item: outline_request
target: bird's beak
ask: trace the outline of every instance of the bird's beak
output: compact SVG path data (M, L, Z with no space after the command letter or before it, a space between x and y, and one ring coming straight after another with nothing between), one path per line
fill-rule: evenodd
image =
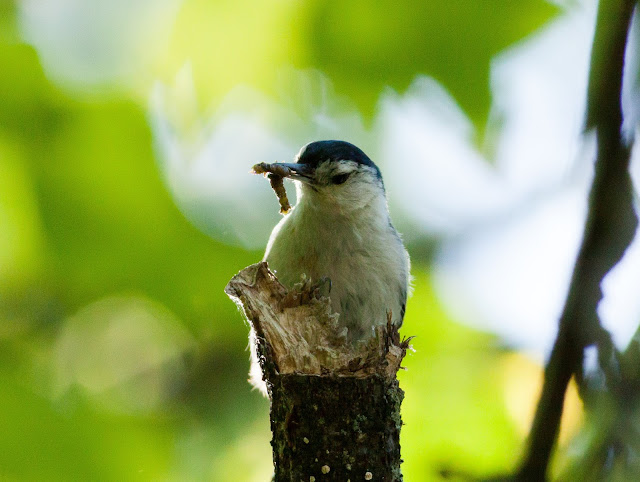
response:
M293 163L273 163L276 165L282 166L288 168L291 173L287 177L307 183L313 183L315 169L311 166L307 164Z

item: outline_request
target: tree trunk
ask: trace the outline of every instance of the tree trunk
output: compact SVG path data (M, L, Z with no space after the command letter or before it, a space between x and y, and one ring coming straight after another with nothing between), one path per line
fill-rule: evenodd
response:
M246 268L232 278L225 291L243 310L250 324L271 403L270 413L275 481L368 480L387 481L402 481L399 436L401 427L400 408L404 393L399 387L396 375L408 347L409 340L400 341L397 328L389 323L384 327L377 327L373 338L355 344L349 341L345 329L340 326L338 316L331 312L329 298L320 295L321 287L305 282L288 291L263 262Z

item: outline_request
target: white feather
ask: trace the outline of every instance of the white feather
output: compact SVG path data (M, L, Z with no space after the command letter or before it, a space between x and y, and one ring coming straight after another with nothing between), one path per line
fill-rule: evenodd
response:
M387 312L391 312L393 322L399 325L402 321L408 288L409 270L409 258L400 237L391 224L383 186L374 169L351 161L320 164L315 175L317 182L315 186L296 181L298 192L298 205L273 229L264 258L281 282L289 287L300 281L302 275L317 281L323 277L330 278L332 307L340 316L340 321L348 330L348 336L353 342L372 335L374 326L387 324ZM330 176L347 172L353 172L348 181L340 185L332 185L326 181Z

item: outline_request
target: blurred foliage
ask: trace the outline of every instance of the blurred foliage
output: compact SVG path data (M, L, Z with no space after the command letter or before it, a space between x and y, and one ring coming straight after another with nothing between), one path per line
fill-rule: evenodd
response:
M222 290L230 276L262 255L215 242L189 224L174 204L154 160L146 106L151 79L172 77L187 58L192 61L200 95L213 102L238 83L247 83L268 92L276 87L278 67L316 68L327 74L339 90L370 116L384 87L403 90L419 72L432 75L448 87L478 126L484 123L489 106L488 71L492 56L548 21L557 9L542 1L506 1L444 0L400 5L392 2L277 1L269 2L187 0L181 5L165 51L154 60L153 69L95 92L53 83L44 71L38 52L19 37L16 4L0 2L0 297L0 478L12 480L268 480L270 472L268 403L247 385L246 326ZM417 336L400 382L406 393L402 446L406 481L437 480L440 472L461 471L481 476L511 469L518 460L528 416L509 409L505 390L516 377L527 387L539 385L540 367L517 373L507 368L523 359L503 349L496 339L453 323L440 308L430 283L428 261L415 256L416 291L409 304L404 334Z
M640 330L636 333L626 349L622 352L616 349L607 333L603 329L598 346L599 356L598 367L585 374L581 389L587 410L586 422L565 455L558 458L557 465L561 480L610 480L617 481L636 479L640 471L640 414L637 410L640 406Z
M381 92L388 86L402 93L419 73L429 75L443 83L474 122L483 127L490 106L489 69L491 57L532 32L557 12L557 7L540 0L504 0L485 2L474 0L433 0L398 4L389 0L371 3L363 0L348 2L314 0L307 2L279 1L258 3L245 0L234 2L211 2L195 0L185 4L177 19L172 47L168 73L172 75L188 57L193 63L199 91L210 97L219 97L239 83L247 83L269 91L278 80L278 66L320 69L334 82L339 95L348 95L368 118L373 114Z

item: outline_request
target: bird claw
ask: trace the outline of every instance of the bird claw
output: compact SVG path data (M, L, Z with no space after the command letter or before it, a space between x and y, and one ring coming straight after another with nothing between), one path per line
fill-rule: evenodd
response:
M315 282L307 277L303 274L300 282L295 284L282 300L282 307L287 308L297 306L308 303L313 299L318 300L329 297L331 290L331 281L329 277L324 277Z
M330 278L325 276L316 282L314 288L314 296L317 298L329 297L332 287L332 283Z

